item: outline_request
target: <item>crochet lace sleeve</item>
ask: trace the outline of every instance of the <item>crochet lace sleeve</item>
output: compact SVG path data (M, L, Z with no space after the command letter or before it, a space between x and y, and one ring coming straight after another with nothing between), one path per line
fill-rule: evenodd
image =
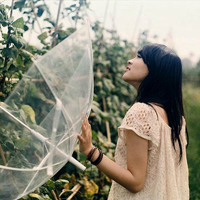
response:
M151 140L151 136L153 128L153 121L152 123L153 114L151 110L147 104L141 103L137 102L139 103L136 103L129 109L124 118L122 124L118 129L119 133L123 134L123 136L121 137L125 137L123 133L124 133L125 128L127 130L131 130L139 136L145 139L150 140Z

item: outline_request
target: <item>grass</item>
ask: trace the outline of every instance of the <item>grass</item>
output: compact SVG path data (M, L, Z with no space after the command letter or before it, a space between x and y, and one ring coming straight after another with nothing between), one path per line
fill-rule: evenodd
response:
M191 84L187 84L183 86L183 91L184 103L185 111L187 126L189 134L189 145L187 149L187 155L189 170L190 193L190 199L193 200L200 200L200 148L200 88L196 87Z

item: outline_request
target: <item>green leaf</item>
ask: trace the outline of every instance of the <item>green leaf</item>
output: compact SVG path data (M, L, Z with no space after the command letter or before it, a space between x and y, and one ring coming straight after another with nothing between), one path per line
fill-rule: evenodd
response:
M37 16L40 17L43 15L44 11L44 9L40 7L39 7L37 12Z
M69 181L65 179L59 179L55 182L68 183L69 183Z
M66 8L64 9L66 10L70 10L71 11L73 10L69 7L68 7Z
M98 104L95 105L93 102L92 106L92 110L95 112L93 113L100 114L103 112L98 108ZM95 101L95 103L96 103L96 102Z
M53 21L49 18L46 18L43 20L48 22L53 26L55 26L55 22Z
M16 59L18 55L18 53L17 49L13 48L5 48L2 50L2 54L6 57Z
M23 49L22 50L21 48L20 53L25 59L32 58L33 56L34 55L29 52Z
M19 49L26 46L26 44L25 40L21 37L17 37L13 35L11 35L10 38L11 42Z
M73 21L74 20L76 19L76 16L73 16L71 17Z
M59 38L63 40L64 39L69 36L69 33L66 31L59 31L58 34Z
M22 139L15 140L15 144L18 149L22 150L26 149L29 145L29 142L27 138L20 138Z
M21 1L16 1L14 4L14 9L20 8L19 9L21 10L23 8L26 1L27 0L19 0Z
M6 27L8 24L8 22L6 21L2 22L1 21L1 25L4 27Z
M1 56L0 58L0 64L1 66L4 62L4 60Z
M54 181L50 180L48 180L47 183L46 183L49 189L52 190L55 188L55 184Z
M12 26L18 28L24 29L24 21L23 17L22 17L18 19L12 23Z
M38 36L38 39L41 40L41 41L46 39L47 37L48 39L48 35L47 32L44 32Z
M69 183L69 181L64 179L59 179L55 182L55 186L58 187L62 186L68 183Z
M110 91L115 88L111 80L106 78L102 80L104 81L103 82L104 88L106 91Z
M101 117L102 117L107 120L111 120L110 119L109 113L103 112L100 113Z
M21 121L26 122L26 117L25 113L21 108L19 111L19 116L18 116Z
M46 200L39 195L34 193L32 193L28 195L34 199L39 200Z
M6 40L7 40L7 38L8 34L2 34L3 39Z
M7 148L9 148L11 151L11 149L14 150L15 145L14 144L12 140L13 139L7 138L4 142ZM8 135L7 134L7 136L8 136Z
M22 105L21 109L23 110L26 116L27 120L34 124L36 124L35 117L35 113L31 106L27 105Z
M14 103L14 100L12 100L10 104L11 107L17 111L18 110L18 106Z
M16 60L17 64L22 67L24 67L24 63L21 56L19 55Z
M32 163L31 165L30 161L28 161L26 157L18 151L17 152L15 156L15 159L14 163L15 161L15 166L26 168L31 168L32 167Z
M1 21L4 20L4 16L0 11L0 19Z
M24 25L24 31L30 30L28 29L30 28L26 25Z
M73 8L71 7L76 7L76 4L73 4L69 7Z
M11 64L8 70L9 71L18 71L18 70L14 64Z

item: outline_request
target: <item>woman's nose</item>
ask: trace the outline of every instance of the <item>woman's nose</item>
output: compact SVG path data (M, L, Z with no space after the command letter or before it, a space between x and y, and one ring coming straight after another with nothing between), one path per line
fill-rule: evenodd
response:
M127 64L132 64L132 62L133 61L129 60L128 59Z

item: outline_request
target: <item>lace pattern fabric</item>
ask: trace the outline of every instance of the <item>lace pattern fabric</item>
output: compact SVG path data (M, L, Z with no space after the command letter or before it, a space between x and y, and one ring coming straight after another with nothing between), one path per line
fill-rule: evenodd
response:
M121 166L127 169L126 152L126 140L125 129L132 130L139 136L149 141L147 170L145 185L141 191L137 193L132 193L114 181L112 183L111 189L107 200L119 200L123 199L130 200L157 200L155 199L164 200L189 200L188 168L185 148L186 144L185 131L185 120L183 116L183 126L181 132L181 139L183 151L183 157L182 161L180 165L178 165L179 157L179 148L177 142L176 144L177 153L173 148L171 140L171 129L162 119L159 115L157 116L153 108L146 104L137 102L129 109L124 118L122 122L121 126L118 127L118 131L119 137L117 143L115 154L115 162Z

